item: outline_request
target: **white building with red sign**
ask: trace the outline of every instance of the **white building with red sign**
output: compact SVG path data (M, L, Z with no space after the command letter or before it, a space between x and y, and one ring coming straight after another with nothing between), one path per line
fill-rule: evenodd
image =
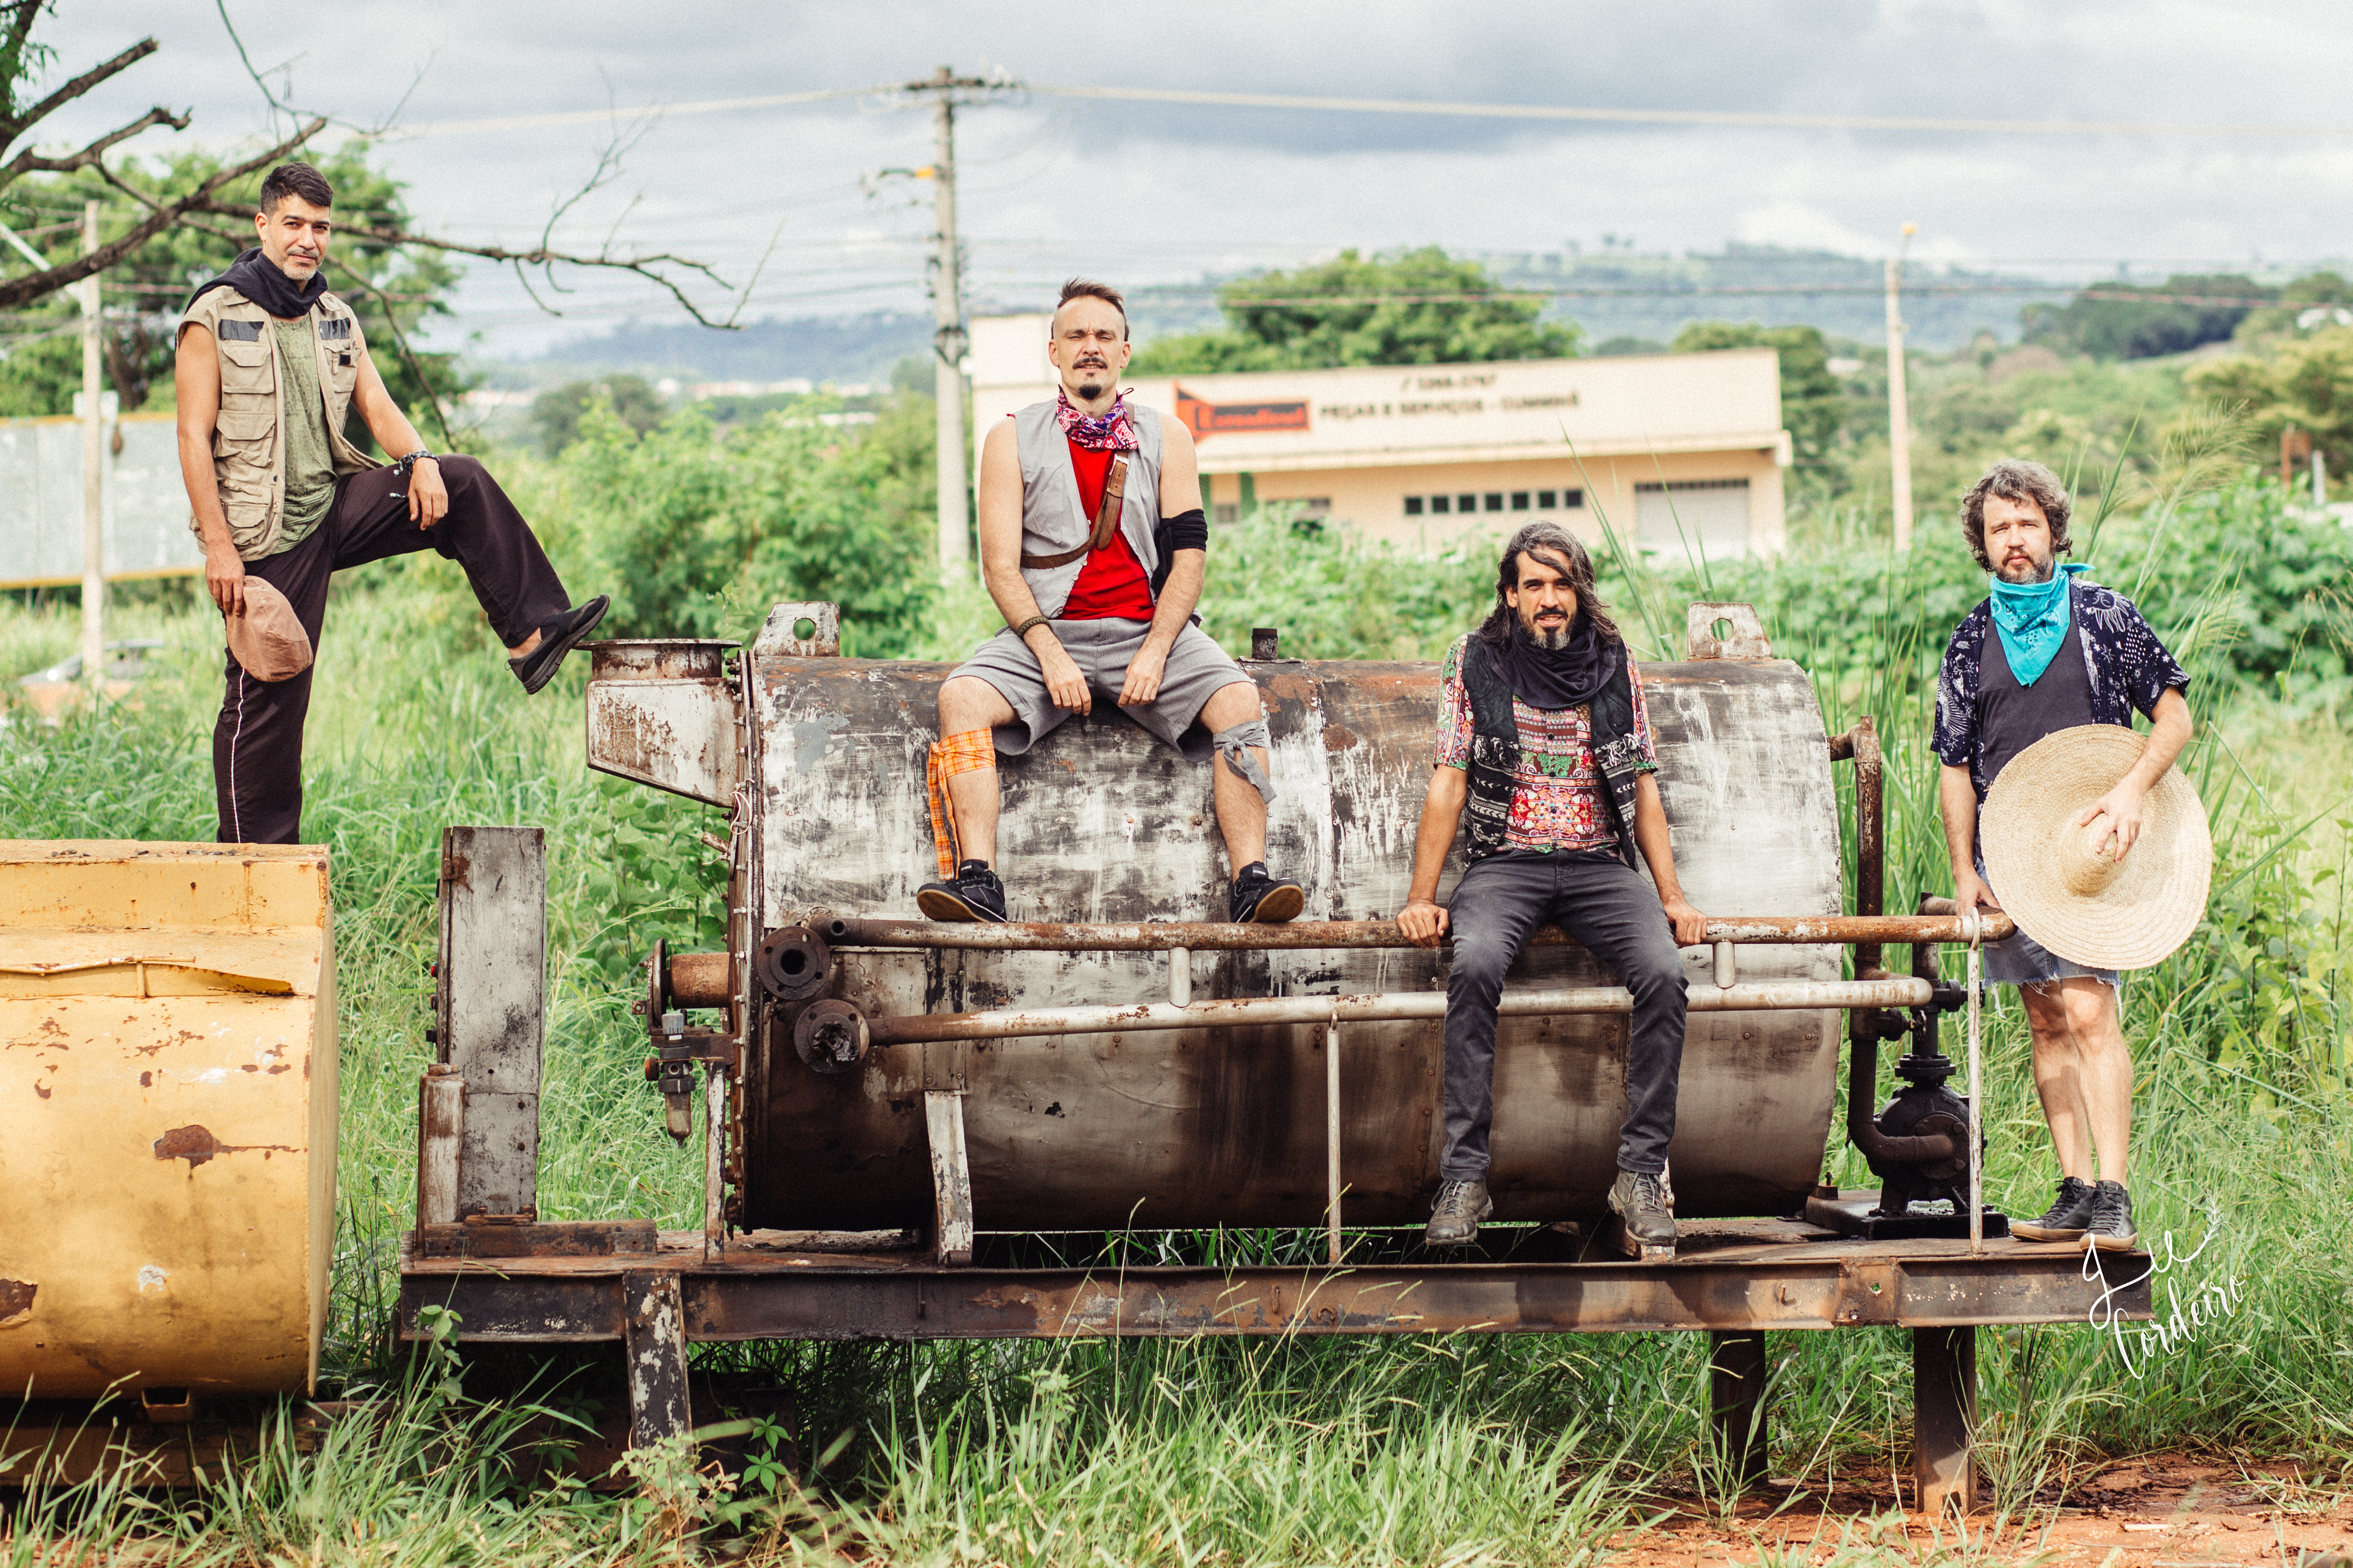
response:
M1135 378L1133 396L1194 430L1212 521L1232 521L1255 505L1280 500L1416 550L1437 550L1466 532L1499 533L1539 516L1553 516L1598 543L1607 524L1649 549L1724 555L1778 552L1784 541L1782 471L1790 461L1790 438L1780 424L1778 356L1763 349L1702 353ZM1054 394L1056 380L1045 353L1050 317L1043 313L975 319L970 360L976 446L998 418Z

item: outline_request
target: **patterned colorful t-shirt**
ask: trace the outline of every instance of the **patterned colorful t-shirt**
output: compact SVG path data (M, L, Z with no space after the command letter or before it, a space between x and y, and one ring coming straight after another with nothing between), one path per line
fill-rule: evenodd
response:
M1504 847L1529 850L1609 850L1618 847L1602 799L1603 784L1592 756L1588 709L1541 710L1514 698L1520 753ZM1451 647L1442 668L1441 713L1434 755L1435 765L1469 769L1474 730L1472 710L1462 678L1461 663L1469 640L1468 635ZM1638 772L1656 771L1656 751L1639 675L1630 669L1634 735L1639 753Z
M2188 689L2189 678L2129 600L2115 590L2085 582L2079 576L2072 579L2071 605L2087 669L2094 722L2129 727L2134 709L2152 717L2157 703L2168 689ZM1933 747L1946 765L1968 766L1980 804L1992 782L1984 775L1978 700L1986 639L1994 634L1989 601L1978 604L1960 624L1949 643L1940 671Z

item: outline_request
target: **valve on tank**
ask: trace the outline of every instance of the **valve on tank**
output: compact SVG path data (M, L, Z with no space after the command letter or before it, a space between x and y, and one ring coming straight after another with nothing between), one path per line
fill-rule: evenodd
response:
M1968 1233L1968 1100L1947 1086L1956 1068L1940 1046L1941 1016L1968 1006L1966 988L1941 981L1933 943L1915 944L1912 973L1931 984L1930 1002L1904 1014L1860 1011L1853 1016L1849 1094L1849 1134L1881 1183L1880 1199L1866 1234L1881 1237ZM1911 1047L1893 1068L1902 1086L1874 1117L1868 1112L1879 1040L1908 1037ZM1988 1209L1984 1235L2007 1235L2007 1218ZM1949 1203L1950 1215L1911 1214L1914 1205Z
M691 1133L695 1065L733 1070L738 1058L735 1037L726 1031L688 1025L683 1009L691 1006L723 1006L728 1003L726 954L669 954L666 942L658 942L647 961L648 994L633 1009L647 1019L652 1052L644 1064L644 1077L658 1087L665 1101L665 1129L674 1140L684 1142Z

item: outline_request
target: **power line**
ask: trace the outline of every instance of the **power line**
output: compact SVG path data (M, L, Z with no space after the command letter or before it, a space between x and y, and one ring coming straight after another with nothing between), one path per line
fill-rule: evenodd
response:
M2213 122L2045 121L1954 118L1788 114L1750 111L1628 109L1327 97L1151 89L1033 85L1027 90L1045 96L1224 107L1610 123L2008 134L2190 135L2353 138L2353 125L2291 125Z
M2241 122L2031 120L1775 113L1760 111L1622 108L1340 97L1100 86L1025 84L1009 80L986 84L988 90L1079 100L1236 108L1565 122L1797 130L1872 131L1958 134L2204 136L2353 139L2353 124L2271 124ZM385 141L632 120L643 117L669 118L804 105L861 97L905 98L906 83L593 110L423 123L384 131L375 138Z

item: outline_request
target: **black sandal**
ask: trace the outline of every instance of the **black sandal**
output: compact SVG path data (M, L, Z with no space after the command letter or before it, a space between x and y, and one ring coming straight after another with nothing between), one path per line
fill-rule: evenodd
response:
M540 645L527 655L509 658L510 667L528 693L536 693L551 681L566 654L592 631L602 619L609 604L609 595L600 595L546 622L539 627Z

